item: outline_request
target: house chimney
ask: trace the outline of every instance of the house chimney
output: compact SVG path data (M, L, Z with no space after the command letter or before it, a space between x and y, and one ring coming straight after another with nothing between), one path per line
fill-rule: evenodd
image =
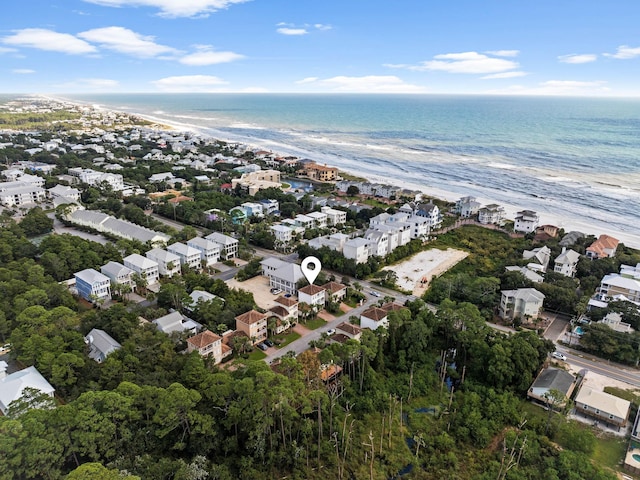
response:
M562 254L566 252L566 246L563 246L562 248L562 252L561 252Z
M0 361L0 379L5 378L7 375L6 371L8 367L8 366L7 362L3 361Z

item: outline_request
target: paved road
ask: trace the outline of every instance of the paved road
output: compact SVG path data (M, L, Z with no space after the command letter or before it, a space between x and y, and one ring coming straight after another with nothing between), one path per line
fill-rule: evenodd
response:
M579 368L586 369L613 379L625 382L640 388L640 371L631 367L622 365L598 358L572 349L564 346L557 346L557 351L563 353L567 358L567 363L574 365Z

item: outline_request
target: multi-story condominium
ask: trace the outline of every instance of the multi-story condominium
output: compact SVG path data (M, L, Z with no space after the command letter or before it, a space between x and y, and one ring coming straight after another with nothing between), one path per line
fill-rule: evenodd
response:
M145 279L148 285L152 285L159 282L159 266L157 262L138 254L131 254L123 259L124 265L132 270Z
M220 245L210 240L200 237L195 237L187 241L187 246L197 249L200 253L200 258L205 266L210 266L220 261L220 255L221 249Z
M85 269L85 270L75 273L76 287L79 295L86 300L91 302L102 301L111 299L110 278L94 269Z
M179 257L181 265L189 267L190 269L199 270L201 269L201 252L197 249L180 242L177 242L167 247L167 251L176 255Z
M8 182L8 183L0 184L0 203L8 207L19 206L37 203L44 201L46 197L46 192L43 188L38 186L20 182ZM13 185L13 187L4 187L9 183Z

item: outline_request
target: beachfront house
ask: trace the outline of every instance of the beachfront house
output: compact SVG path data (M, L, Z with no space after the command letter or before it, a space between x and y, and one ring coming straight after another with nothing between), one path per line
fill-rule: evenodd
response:
M481 204L477 202L475 197L467 196L463 197L456 202L455 208L455 212L463 218L469 218L477 215L479 210L480 210Z
M505 213L505 208L496 204L490 204L481 208L478 212L478 219L479 223L484 224L492 224L501 225L504 223Z
M586 256L591 259L607 258L607 257L611 258L615 256L619 242L620 241L608 235L599 235L601 236L586 249Z
M524 210L517 213L515 218L514 227L514 232L529 233L535 231L539 224L539 218L538 214L534 211L530 210Z

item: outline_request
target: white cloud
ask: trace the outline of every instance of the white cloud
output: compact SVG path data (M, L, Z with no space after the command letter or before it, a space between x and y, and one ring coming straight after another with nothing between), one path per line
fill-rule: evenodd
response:
M333 27L330 25L322 24L318 24L320 23L312 25L317 29L323 31L331 30Z
M279 33L283 35L288 35L292 36L301 35L305 35L309 33L306 29L302 28L294 28L282 27L275 30Z
M317 81L320 79L317 77L307 77L303 79L295 82L297 84L303 84L312 83Z
M0 54L15 52L17 51L16 49L12 48L0 47Z
M606 81L583 81L561 80L550 80L533 87L527 87L519 85L515 85L505 89L489 91L485 93L500 94L530 95L569 96L596 96L610 93L610 89L606 85Z
M423 70L442 71L452 73L475 74L486 74L502 72L518 68L519 63L501 58L490 57L486 55L475 52L462 52L436 55L433 60L424 62L420 65L409 69L416 70Z
M529 74L527 72L519 71L510 71L508 72L504 72L495 74L487 75L480 78L484 80L487 79L501 79L521 77Z
M229 83L215 76L201 75L190 75L186 76L175 76L167 77L150 82L160 90L166 92L184 93L193 92L205 92L218 91L219 85L225 85Z
M79 33L78 36L86 40L99 44L101 47L136 57L147 58L151 58L166 54L174 54L178 52L176 49L155 43L153 36L145 36L123 27L112 26L102 28L94 29Z
M590 63L597 60L597 55L593 54L571 54L567 55L558 56L558 60L563 63L576 64Z
M84 0L85 2L112 7L152 7L160 10L159 15L170 18L183 17L206 17L210 14L219 10L225 9L234 4L244 3L249 0Z
M316 85L322 87L328 87L331 91L338 92L367 93L424 93L428 90L423 87L406 83L396 76L376 76L375 75L358 77L338 76L325 79L318 79L313 77L309 77L297 82L299 84Z
M223 63L227 63L244 58L243 55L228 51L215 51L211 46L198 46L198 51L180 58L179 62L186 65L195 66L203 66Z
M519 64L515 61L498 58L475 52L463 52L459 53L453 53L436 55L433 60L428 61L424 61L417 65L405 64L384 64L385 67L406 69L414 71L442 71L452 73L475 74L491 74L509 71L518 68ZM516 52L514 51L501 51L504 56L504 52Z
M115 80L110 79L94 78L81 78L66 83L55 85L54 86L58 88L64 89L68 89L72 88L74 89L91 90L105 90L112 89L118 86L119 82Z
M35 73L35 70L29 69L14 69L10 71L15 74L31 74Z
M485 52L485 53L496 56L503 57L515 57L519 55L519 50L498 50L496 51L489 51Z
M624 45L617 47L617 52L614 54L603 54L606 56L617 59L632 59L640 56L640 47L631 47Z
M15 34L3 38L2 42L9 45L13 45L34 48L47 51L53 51L71 54L89 54L97 52L97 49L92 45L70 34L60 33L46 29L32 28L17 30Z

